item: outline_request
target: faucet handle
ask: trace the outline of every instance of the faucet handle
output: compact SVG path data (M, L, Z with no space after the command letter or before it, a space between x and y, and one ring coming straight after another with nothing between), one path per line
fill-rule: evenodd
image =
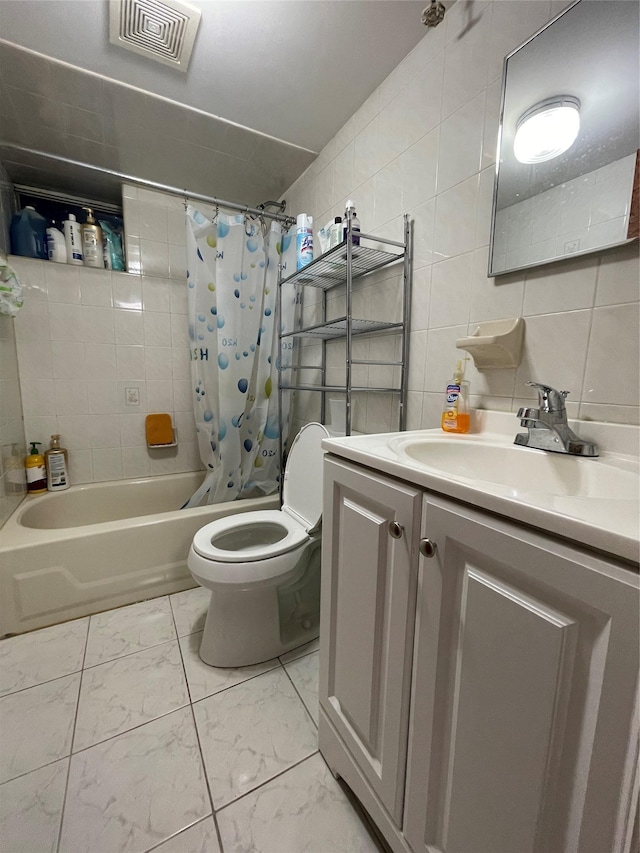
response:
M539 407L541 411L549 413L564 411L565 407L564 402L570 391L559 391L547 385L528 380L524 383L528 386L534 387L538 390L539 402Z

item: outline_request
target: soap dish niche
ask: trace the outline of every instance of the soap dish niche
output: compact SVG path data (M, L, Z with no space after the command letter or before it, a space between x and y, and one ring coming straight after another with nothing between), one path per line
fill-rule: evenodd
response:
M456 340L456 348L467 350L473 358L476 368L480 371L492 369L501 369L518 367L521 361L524 333L524 318L518 318L490 321L480 323L471 335Z

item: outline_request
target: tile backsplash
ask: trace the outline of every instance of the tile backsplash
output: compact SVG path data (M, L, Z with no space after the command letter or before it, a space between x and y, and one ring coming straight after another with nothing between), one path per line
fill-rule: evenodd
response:
M522 362L517 369L479 372L468 362L472 407L513 411L536 394L523 383L530 378L570 391L568 410L572 417L627 423L639 423L639 271L637 242L610 250L493 278L487 275L496 148L499 120L503 59L568 4L546 0L478 0L453 4L440 27L430 31L337 133L303 175L286 191L287 211L312 214L317 227L343 212L347 198L354 198L363 231L399 240L403 211L413 219L413 286L409 368L408 429L429 428L439 425L444 389L457 360L466 354L454 346L457 338L472 333L480 321L524 316L525 338ZM396 398L362 393L355 395L355 427L370 433L392 429ZM374 282L359 295L369 318L386 317L385 291ZM300 422L318 416L318 395L299 394L297 416ZM370 358L380 344L371 339Z

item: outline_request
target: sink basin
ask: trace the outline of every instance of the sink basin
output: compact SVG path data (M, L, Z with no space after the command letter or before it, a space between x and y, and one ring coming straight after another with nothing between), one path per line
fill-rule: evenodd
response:
M473 485L479 481L507 490L510 495L541 493L550 495L611 500L639 500L640 485L637 473L601 458L588 459L546 452L488 440L430 436L424 438L396 439L389 444L401 460L418 466L439 476Z

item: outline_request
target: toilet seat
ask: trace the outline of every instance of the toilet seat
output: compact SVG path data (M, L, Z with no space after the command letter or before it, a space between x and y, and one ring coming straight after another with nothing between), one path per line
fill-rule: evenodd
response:
M205 559L226 563L255 562L286 553L301 545L309 539L309 535L299 522L285 511L277 510L264 510L235 515L213 521L196 532L193 539L193 547L195 552ZM240 543L260 527L264 530L269 527L274 528L274 534L279 537L271 543L249 544L249 547L220 547L214 543L232 536Z
M293 441L285 469L283 489L283 506L281 510L271 510L240 513L210 522L195 533L192 544L193 551L202 558L218 563L247 563L256 564L289 552L311 540L311 534L318 530L322 509L322 489L315 487L322 477L323 452L321 448L321 440L329 435L326 429L322 424L310 423L302 428Z

